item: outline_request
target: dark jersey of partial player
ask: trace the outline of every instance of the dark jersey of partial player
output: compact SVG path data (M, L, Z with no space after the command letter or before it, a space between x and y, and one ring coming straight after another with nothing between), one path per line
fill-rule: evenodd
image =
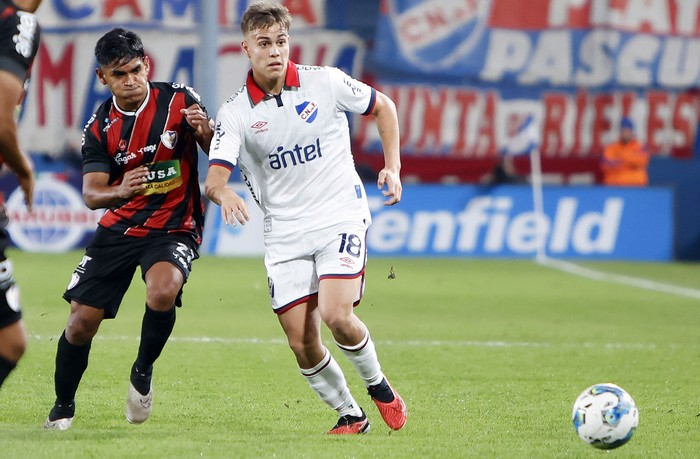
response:
M32 64L39 48L40 30L36 17L30 13L19 10L9 0L0 0L0 70L11 73L24 83L26 89ZM4 201L4 196L0 193L0 206ZM0 167L5 162L0 153ZM22 104L23 95L15 102Z
M146 164L149 168L147 188L144 194L137 195L117 207L108 210L98 223L105 228L131 236L140 237L169 232L189 232L200 242L203 223L203 205L201 200L197 164L197 146L193 131L180 110L200 101L199 96L190 88L180 84L149 82L149 90L146 100L136 112L124 112L116 106L112 98L102 104L88 122L84 130L82 146L83 173L102 172L109 174L109 184L113 186L121 183L125 172Z
M9 0L0 0L0 70L5 70L15 75L23 82L28 79L30 68L39 48L40 28L36 18L33 14L19 10Z

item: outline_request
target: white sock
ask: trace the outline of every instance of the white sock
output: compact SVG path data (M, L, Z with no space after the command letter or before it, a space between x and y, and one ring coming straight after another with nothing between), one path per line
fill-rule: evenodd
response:
M371 338L368 330L366 328L365 336L357 345L351 346L347 346L335 343L353 365L360 376L364 380L367 387L378 384L382 381L384 377L376 352L375 346Z
M340 416L350 415L360 417L362 414L360 407L352 396L349 389L345 378L341 369L328 350L324 348L325 350L325 355L321 362L312 368L308 369L300 369L301 373L306 379L310 386L328 406L337 411Z

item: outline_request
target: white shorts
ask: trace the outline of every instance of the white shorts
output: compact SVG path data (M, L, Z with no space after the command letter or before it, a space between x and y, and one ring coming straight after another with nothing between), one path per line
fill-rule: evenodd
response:
M367 225L363 222L344 222L324 229L300 232L282 238L266 237L265 242L266 249L265 262L268 278L272 308L275 313L280 314L297 305L305 302L318 293L320 279L352 279L363 277L355 299L355 305L359 304L364 290L364 275L367 257L366 242Z

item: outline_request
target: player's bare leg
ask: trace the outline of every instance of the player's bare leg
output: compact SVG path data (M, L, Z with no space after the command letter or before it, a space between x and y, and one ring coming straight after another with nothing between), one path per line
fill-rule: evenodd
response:
M315 297L308 302L298 305L280 315L279 320L288 340L289 345L295 355L300 371L310 386L326 404L337 412L340 417L339 422L327 433L332 434L352 434L365 433L369 431L369 423L364 413L352 396L342 371L330 353L321 342L320 326L321 322L317 309L317 301Z
M0 388L4 381L9 374L15 367L17 363L24 353L27 345L27 340L26 331L22 320L20 320L0 329Z
M24 353L27 346L27 340L26 331L21 316L19 293L19 288L16 284L13 275L13 266L11 261L5 257L4 246L8 240L7 233L2 229L6 223L6 216L4 210L0 205L0 261L0 298L0 310L2 314L3 322L0 326L0 387L12 370L16 367L17 363Z
M331 331L338 347L353 365L360 376L364 381L370 395L386 424L393 430L401 429L405 424L407 417L407 409L403 400L390 384L382 372L374 344L367 328L354 313L353 304L362 286L362 278L358 277L354 279L321 279L319 289L319 311L322 319Z

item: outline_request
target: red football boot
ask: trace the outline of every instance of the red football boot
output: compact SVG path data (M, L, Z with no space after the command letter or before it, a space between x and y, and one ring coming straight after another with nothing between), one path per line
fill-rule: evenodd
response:
M370 424L364 411L362 411L362 416L358 417L349 415L342 416L334 427L330 431L326 432L331 435L341 435L364 434L370 431Z
M407 418L407 409L403 400L388 382L385 377L381 383L368 388L368 392L378 409L385 423L393 430L399 430L405 425Z

